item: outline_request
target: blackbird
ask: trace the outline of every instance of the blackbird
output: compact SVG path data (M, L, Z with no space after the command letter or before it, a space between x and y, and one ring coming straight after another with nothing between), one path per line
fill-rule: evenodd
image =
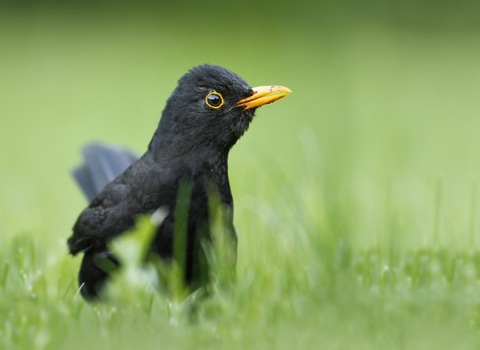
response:
M137 215L152 213L159 208L166 208L166 217L160 225L152 243L151 250L167 262L173 258L173 246L175 227L175 210L180 200L179 193L183 184L189 184L188 199L188 222L183 224L187 231L185 275L185 282L191 286L200 280L199 258L198 236L210 239L209 210L209 190L217 191L220 202L226 208L227 224L236 247L236 235L233 225L233 202L228 175L228 155L231 148L248 128L258 107L275 101L291 93L290 89L280 86L263 86L252 88L239 76L223 67L205 64L192 69L183 76L167 102L156 130L146 152L139 158L128 150L101 144L89 144L84 149L85 164L75 170L74 176L92 203L81 213L73 228L73 234L68 240L69 251L73 256L83 251L84 255L79 274L80 292L86 300L98 298L109 276L109 267L120 265L109 249L107 243L134 226Z

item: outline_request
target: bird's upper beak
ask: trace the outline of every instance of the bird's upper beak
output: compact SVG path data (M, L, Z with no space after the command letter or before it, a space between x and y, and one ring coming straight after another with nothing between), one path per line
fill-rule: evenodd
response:
M286 96L292 92L291 90L285 87L276 85L270 86L261 86L253 88L254 94L237 102L237 107L244 106L244 110L246 110L268 104L278 100Z

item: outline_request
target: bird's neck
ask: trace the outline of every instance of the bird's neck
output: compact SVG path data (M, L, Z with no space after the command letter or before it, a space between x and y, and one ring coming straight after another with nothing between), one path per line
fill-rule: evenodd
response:
M172 169L175 174L188 178L203 188L208 184L215 186L219 191L223 202L228 205L233 203L228 176L228 160L229 148L222 148L209 143L204 142L198 147L193 143L164 134L160 137L156 134L153 138L150 144L147 152L152 161L163 166L161 167Z
M228 161L229 147L222 147L212 141L208 143L204 140L185 139L174 135L163 134L161 138L156 134L150 143L148 152L152 154L153 158L157 162L164 164L168 164L187 167L193 173L204 172L210 172L216 177L228 177Z

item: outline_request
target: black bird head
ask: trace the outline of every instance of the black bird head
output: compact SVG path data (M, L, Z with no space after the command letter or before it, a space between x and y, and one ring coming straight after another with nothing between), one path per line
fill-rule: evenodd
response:
M250 87L242 78L225 68L218 66L205 64L192 69L179 80L178 85L168 100L157 130L150 146L153 150L158 149L175 151L178 155L187 153L192 155L200 153L207 154L209 149L214 152L228 151L243 134L247 130L257 108L262 105L273 102L291 93L290 89L279 86L266 86L255 88Z

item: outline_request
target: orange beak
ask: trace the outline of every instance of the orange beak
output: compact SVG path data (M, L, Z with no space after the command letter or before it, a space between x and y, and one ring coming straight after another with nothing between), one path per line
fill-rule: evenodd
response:
M244 110L246 110L268 104L278 100L288 95L293 91L287 88L282 86L273 85L271 86L261 86L253 88L254 94L248 97L237 102L237 107L244 106Z

